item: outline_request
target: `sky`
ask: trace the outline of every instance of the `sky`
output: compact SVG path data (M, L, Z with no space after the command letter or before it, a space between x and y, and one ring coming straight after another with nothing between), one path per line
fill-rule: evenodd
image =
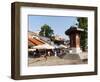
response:
M65 31L69 28L77 23L76 17L66 16L45 16L33 15L29 15L28 18L28 22L29 28L28 26L29 29L27 30L35 32L39 32L42 25L43 26L45 24L49 25L54 31L55 36L56 35L59 35L66 39L68 39L68 37L69 36L65 35Z

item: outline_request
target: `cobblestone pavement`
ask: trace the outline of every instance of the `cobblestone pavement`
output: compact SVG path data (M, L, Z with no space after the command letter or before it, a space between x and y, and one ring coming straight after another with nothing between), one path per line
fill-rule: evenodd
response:
M32 57L31 58L28 58L28 66L55 66L55 65L76 65L76 64L87 64L87 57L86 56L88 56L86 55L87 53L82 53L81 56L77 55L77 54L69 54L62 57L55 57L55 56L51 56L50 57L48 56L47 59L43 57L40 57L40 58L32 58ZM83 62L82 60L84 60ZM84 57L85 56L85 57ZM86 58L85 57L86 57ZM82 59L83 58L83 59Z

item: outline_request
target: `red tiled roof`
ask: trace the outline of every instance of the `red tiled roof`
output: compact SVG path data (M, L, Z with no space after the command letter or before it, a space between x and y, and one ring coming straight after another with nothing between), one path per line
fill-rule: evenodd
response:
M41 40L34 38L28 38L28 42L29 41L35 45L40 45L45 43Z
M37 45L33 43L29 40L28 41L28 45L32 46L30 45L35 46Z

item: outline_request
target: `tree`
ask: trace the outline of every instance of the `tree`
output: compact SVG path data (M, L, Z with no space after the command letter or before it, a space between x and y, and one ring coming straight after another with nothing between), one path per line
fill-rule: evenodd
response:
M39 35L42 36L49 37L49 38L54 34L53 31L49 25L45 24L42 26L41 27L41 31L40 29Z
M84 17L78 17L77 20L79 22L78 27L84 29L84 33L83 31L80 35L81 36L80 39L80 44L83 51L85 51L87 47L87 37L88 29L87 31L88 23L88 19Z

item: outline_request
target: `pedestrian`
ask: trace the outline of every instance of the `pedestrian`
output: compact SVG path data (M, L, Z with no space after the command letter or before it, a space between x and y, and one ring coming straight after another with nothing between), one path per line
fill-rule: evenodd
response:
M48 56L50 56L50 51L48 51Z
M55 58L57 56L57 52L55 50Z
M47 55L46 54L44 55L45 61L47 61Z

